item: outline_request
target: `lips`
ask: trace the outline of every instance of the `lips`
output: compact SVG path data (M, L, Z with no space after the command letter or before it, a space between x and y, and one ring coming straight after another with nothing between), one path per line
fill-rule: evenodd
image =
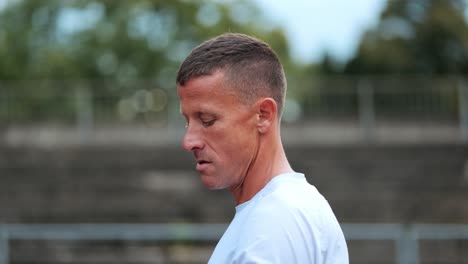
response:
M206 168L212 164L212 162L201 150L197 149L196 148L193 152L196 163L196 170L199 171L205 170Z
M197 171L202 171L206 169L211 163L210 161L200 158L197 158L196 161L197 161L196 168Z
M204 160L197 162L196 169L198 171L205 171L203 170L207 169L208 166L210 166L211 162L203 161Z

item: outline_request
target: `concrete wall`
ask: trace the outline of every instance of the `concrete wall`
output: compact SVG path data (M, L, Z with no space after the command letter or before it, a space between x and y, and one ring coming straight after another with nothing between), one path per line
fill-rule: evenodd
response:
M0 223L141 223L186 222L230 222L234 212L232 196L226 191L206 191L199 181L191 155L178 147L164 146L70 145L66 146L40 147L1 145L0 151ZM369 145L352 144L344 145L291 145L285 147L290 161L295 170L305 173L310 183L314 184L327 197L340 222L455 223L468 224L468 145L448 144L391 144ZM63 263L57 260L65 256L81 263L95 263L96 256L105 255L108 262L117 263L116 257L126 264L124 256L137 256L144 261L143 256L154 259L154 263L204 263L214 245L154 245L146 243L137 245L114 242L110 245L100 245L96 242L88 243L13 241L11 248L12 263ZM349 244L352 263L394 263L393 245L386 242L371 243L357 241ZM443 249L452 255L453 262L442 263L461 263L468 244L455 244L449 249ZM432 243L421 251L434 254Z
M88 146L41 148L1 146L0 151L0 222L14 223L73 222L158 222L179 221L202 222L228 222L233 213L233 200L227 191L206 191L199 181L191 155L176 147ZM286 148L289 159L296 171L304 172L310 183L314 184L326 197L332 205L341 222L425 222L468 223L468 173L465 162L468 158L468 146L444 144L440 145L388 145L298 146Z

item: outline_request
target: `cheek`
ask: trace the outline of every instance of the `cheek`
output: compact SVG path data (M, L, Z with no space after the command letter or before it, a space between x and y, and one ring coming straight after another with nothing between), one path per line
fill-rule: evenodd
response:
M255 139L255 134L246 130L242 130L237 133L232 135L228 138L225 138L223 141L222 151L227 161L238 166L243 166L245 162L249 162L255 150L257 143Z
M209 144L212 150L221 160L224 165L242 166L245 162L250 160L257 145L257 138L254 126L249 121L251 120L244 120L244 122L238 122L238 124L220 128L214 131L209 135L211 144Z

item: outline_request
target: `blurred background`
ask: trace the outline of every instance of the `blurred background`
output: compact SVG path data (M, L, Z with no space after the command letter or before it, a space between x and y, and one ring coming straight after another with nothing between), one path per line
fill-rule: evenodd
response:
M175 81L178 66L192 48L207 39L225 32L239 32L256 36L272 45L284 65L288 81L288 94L282 127L282 135L288 157L294 169L303 173L328 199L344 229L348 242L351 263L468 263L468 0L385 0L273 1L261 0L173 1L151 0L125 1L97 0L0 0L0 264L13 263L206 263L218 239L234 214L234 202L227 191L206 191L199 181L191 155L180 148L185 125L179 111Z

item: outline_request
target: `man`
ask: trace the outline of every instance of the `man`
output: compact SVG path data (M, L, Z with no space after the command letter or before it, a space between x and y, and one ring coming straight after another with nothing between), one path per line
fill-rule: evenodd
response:
M233 194L236 204L236 215L216 247L209 262L214 264L237 263L301 263L328 264L335 263L344 264L348 263L348 255L346 243L340 227L328 203L312 185L308 184L303 174L294 172L285 155L280 136L280 122L286 94L286 81L282 66L274 52L266 43L246 35L229 33L207 41L194 48L179 68L177 82L181 111L186 120L186 133L183 140L183 148L192 152L197 163L196 168L204 185L210 189L227 189Z

